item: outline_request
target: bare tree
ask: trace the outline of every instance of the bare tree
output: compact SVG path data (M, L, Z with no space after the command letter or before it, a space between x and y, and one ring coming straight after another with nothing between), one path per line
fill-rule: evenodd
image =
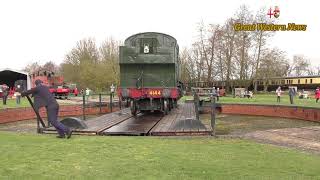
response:
M36 73L35 72L40 70L41 68L41 64L40 66L39 62L34 62L29 64L22 70L29 73L30 74Z
M310 64L310 60L306 57L303 55L294 55L293 57L293 61L290 68L289 75L300 76L304 75L308 75L312 74L312 68Z
M229 91L231 86L230 81L234 65L232 61L234 56L235 37L237 32L233 30L233 25L235 22L235 20L231 18L232 19L228 19L223 29L224 33L222 44L223 42L223 47L225 55L226 79L226 90Z
M237 32L235 39L235 48L236 54L235 56L238 68L235 70L239 76L238 79L243 80L247 79L248 77L248 69L247 71L249 64L249 50L251 46L252 37L252 33L249 31L242 31L238 33ZM236 22L242 24L252 24L253 22L253 15L252 13L246 5L242 5L239 9L235 14Z
M59 74L60 72L60 67L52 61L49 61L45 63L42 67L44 69L48 71L52 72L56 74Z
M272 49L266 49L264 53L262 54L261 59L261 63L259 67L257 77L263 80L264 90L266 92L269 84L269 79L275 77L281 77L286 76L288 70L289 64L288 60L286 57L285 52L275 48Z
M252 72L256 72L254 73L252 73L252 78L255 79L257 78L259 68L261 59L261 54L263 51L267 43L267 41L270 37L274 35L274 32L270 31L263 31L259 30L261 31L254 31L253 34L253 42L255 46L254 57L255 58L253 58L255 66L252 67ZM259 9L255 16L254 23L265 23L269 24L274 22L274 20L269 18L265 15L266 9L264 6L263 8ZM257 91L257 85L256 81L252 81L254 82L254 91Z

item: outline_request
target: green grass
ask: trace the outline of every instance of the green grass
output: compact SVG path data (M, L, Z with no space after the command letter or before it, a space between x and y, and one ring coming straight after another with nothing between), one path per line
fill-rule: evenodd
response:
M312 97L309 99L298 99L296 96L294 99L294 104L290 104L289 96L284 94L281 98L281 102L279 103L277 102L276 95L270 94L256 94L252 99L244 98L238 98L240 97L233 98L232 96L220 97L220 99L219 103L231 103L250 104L258 104L277 105L295 106L308 107L313 107L320 108L320 100L319 103L316 103L314 97ZM185 101L187 99L193 99L193 97L191 96L186 96L182 97L181 101Z
M30 107L30 105L27 99L25 98L21 98L21 103L20 105L16 104L16 99L7 99L7 105L3 105L3 102L1 97L0 102L0 109L9 108L27 107Z
M259 144L243 140L227 140L208 138L168 138L146 137L105 137L73 136L71 140L63 139L57 139L51 135L16 134L4 132L0 132L0 179L250 179L320 179L320 159L318 155L304 153L274 146Z

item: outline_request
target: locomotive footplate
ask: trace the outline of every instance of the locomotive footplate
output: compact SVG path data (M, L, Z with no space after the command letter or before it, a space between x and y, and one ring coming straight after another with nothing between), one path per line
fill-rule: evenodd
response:
M163 116L163 114L159 112L160 113L147 113L143 114L143 113L137 115L136 117L132 117L123 122L108 129L102 132L101 134L106 135L124 135L141 136L148 135L149 131L160 121Z

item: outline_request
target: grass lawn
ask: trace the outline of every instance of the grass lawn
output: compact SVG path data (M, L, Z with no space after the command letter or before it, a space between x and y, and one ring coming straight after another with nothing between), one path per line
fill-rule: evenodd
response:
M16 99L7 99L7 104L5 105L3 105L2 98L0 98L0 109L11 108L29 107L31 107L27 99L27 98L22 97L21 100L21 104L17 105L19 104L16 104ZM62 103L58 103L61 105L69 105L65 103L64 104Z
M279 103L277 103L276 95L268 94L256 94L252 99L244 98L238 98L240 97L233 98L232 96L220 97L220 99L219 103L232 103L251 104L259 104L278 105L295 106L310 107L315 107L320 108L320 100L319 103L316 103L314 98L313 96L309 99L299 99L296 97L295 97L293 105L290 104L289 96L287 95L285 95L281 96L281 102ZM182 98L182 102L183 101L187 99L193 99L193 97L191 96L185 96Z
M52 135L17 134L6 132L0 132L0 179L320 179L320 156L268 145L259 144L243 140L239 140L204 138L170 138L148 137L105 137L75 136L71 139L57 139Z
M30 107L30 105L27 99L28 98L21 98L21 104L19 105L16 104L16 99L10 99L12 98L7 99L7 105L3 105L3 102L1 97L0 99L0 109L9 108L27 107Z

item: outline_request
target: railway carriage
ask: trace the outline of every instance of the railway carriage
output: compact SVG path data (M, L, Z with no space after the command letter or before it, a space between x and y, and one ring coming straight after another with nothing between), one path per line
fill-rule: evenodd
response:
M273 77L266 79L259 79L255 80L256 82L257 90L260 91L265 91L263 90L271 91L275 91L280 85L283 89L287 89L290 86L295 86L299 89L310 90L314 90L318 87L320 87L320 75L313 75L311 76L303 76L281 77ZM218 87L222 88L225 87L226 83L225 81L214 81L210 82L200 81L199 81L191 83L187 83L187 89L191 90L191 87ZM235 88L240 87L244 87L250 89L248 90L253 90L254 88L254 81L252 80L231 80L230 83Z
M273 91L274 90L279 86L286 87L293 86L297 86L298 89L311 90L313 90L320 86L320 77L319 75L316 75L312 76L303 76L283 77L276 77L268 79L269 80L259 79L257 81L257 89L260 90L264 90L264 86L266 85L268 86L267 90L269 91Z
M160 110L166 114L177 105L177 101L181 96L181 85L179 82L179 47L175 38L167 34L152 32L146 32L133 35L127 38L124 43L124 46L120 46L120 55L119 59L120 67L120 85L117 91L120 98L129 100L132 114L135 115L139 111L151 111Z

